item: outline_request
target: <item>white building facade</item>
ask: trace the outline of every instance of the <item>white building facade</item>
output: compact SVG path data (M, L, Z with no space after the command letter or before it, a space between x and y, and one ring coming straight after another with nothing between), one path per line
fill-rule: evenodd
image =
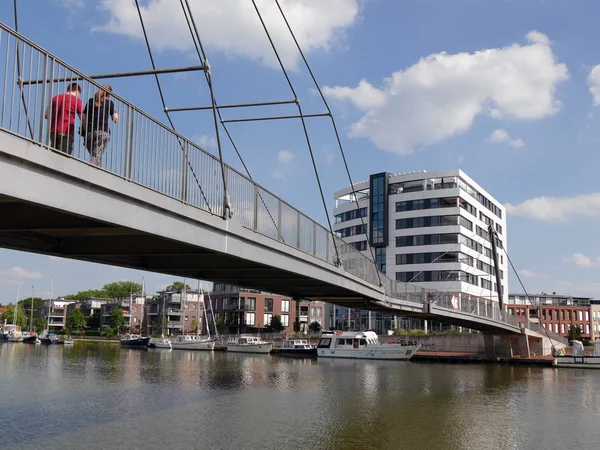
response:
M497 305L498 300L489 224L496 230L503 303L507 303L508 272L505 251L507 244L506 212L503 206L460 169L429 172L422 171L403 174L382 173L371 175L369 180L354 185L358 207L351 186L335 193L335 232L365 254L370 254L367 243L367 231L379 269L392 279L421 286L434 298L441 292L452 294L452 300L456 308L463 299Z

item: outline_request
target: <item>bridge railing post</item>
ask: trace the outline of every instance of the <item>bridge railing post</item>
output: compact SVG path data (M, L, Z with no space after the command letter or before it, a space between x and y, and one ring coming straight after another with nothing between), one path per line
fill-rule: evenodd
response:
M132 178L133 154L134 138L134 112L132 107L128 105L127 112L129 123L127 129L126 146L127 144L125 155L124 153L125 161L125 174L126 179L131 180Z
M183 150L182 154L183 158L182 165L182 181L181 190L182 194L181 199L183 203L188 203L188 169L187 165L189 152L189 144L186 140L183 145ZM228 173L227 171L225 175L227 177Z
M259 193L258 186L255 182L253 185L254 189L253 210L253 229L254 231L258 231L258 209Z
M282 203L281 199L278 199L277 223L277 232L278 240L280 243L283 239L282 238L281 223L282 225Z
M43 80L41 98L42 106L40 110L39 134L38 137L39 142L43 144L48 141L44 138L44 126L46 122L44 117L46 109L50 104L46 98L47 77L48 67L48 55L44 55L43 62Z

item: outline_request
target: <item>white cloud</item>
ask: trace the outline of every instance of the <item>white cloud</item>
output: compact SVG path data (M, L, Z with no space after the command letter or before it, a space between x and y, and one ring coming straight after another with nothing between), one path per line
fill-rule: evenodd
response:
M582 268L588 268L596 266L600 266L600 258L592 258L580 253L575 253L564 259L566 261L572 263Z
M195 141L199 146L206 150L207 149L213 149L217 147L217 143L215 138L203 134L196 138Z
M580 217L595 218L600 217L600 193L587 194L571 197L538 197L530 199L518 204L505 204L507 212L512 215L540 220L553 221L566 221Z
M466 161L466 158L465 157L461 155L457 155L457 160L458 164L461 164Z
M326 166L328 166L332 165L335 161L336 158L334 154L332 153L326 153L324 157L324 161Z
M294 153L290 151L286 150L281 150L277 155L277 161L281 164L287 164L291 162L295 157Z
M593 98L594 105L600 105L600 65L596 65L591 71L587 79L588 85Z
M272 174L273 177L280 180L284 180L286 178L285 173L279 170L275 170L277 171L273 171Z
M523 139L512 139L506 131L502 129L495 129L491 134L488 139L490 143L495 144L505 143L512 147L522 147L525 145Z
M15 266L8 270L0 271L0 277L12 279L16 280L37 279L43 278L42 274L36 271L28 271L19 266Z
M568 78L567 66L556 61L546 36L534 30L527 35L529 43L525 45L514 44L503 48L486 49L472 53L448 54L444 52L428 56L409 68L394 73L383 81L379 89L363 79L356 88L342 87L324 87L324 93L334 100L349 101L365 115L357 122L353 124L350 135L369 139L379 148L402 155L411 153L419 147L437 143L468 130L478 115L486 114L496 119L504 117L515 119L530 120L539 119L555 113L560 109L560 104L555 98L556 85Z
M189 3L204 44L211 49L221 51L230 56L245 57L277 67L277 62L252 3L248 0L190 0ZM280 0L281 5L300 44L305 52L321 49L326 50L339 39L345 29L355 23L359 15L359 0ZM154 48L160 50L188 51L193 49L193 43L178 0L147 0L141 7L147 32ZM143 36L134 2L121 0L101 0L98 6L109 14L108 22L93 29L141 39ZM268 0L257 0L257 5L285 65L295 68L299 55L275 2Z
M531 271L527 269L524 269L519 271L521 275L525 278L532 279L544 279L549 278L549 275L544 273L539 273Z

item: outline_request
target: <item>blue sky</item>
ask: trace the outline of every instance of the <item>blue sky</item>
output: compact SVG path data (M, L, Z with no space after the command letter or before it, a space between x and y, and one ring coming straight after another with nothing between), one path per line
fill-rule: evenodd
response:
M598 52L600 3L592 0L280 0L337 118L353 180L366 180L371 173L461 168L508 208L508 251L528 290L600 296L600 242L594 238L600 212L600 189L597 181L600 105L600 56ZM150 64L133 4L126 0L19 0L19 31L80 70L89 74L150 69ZM191 0L213 72L217 101L222 104L293 98L254 13L250 0ZM299 121L279 121L230 125L230 129L255 179L323 224L325 217ZM19 280L47 296L51 275L55 273L54 294L63 295L124 278L139 281L145 276L149 293L171 282L172 277L0 249L0 304L13 301ZM157 66L164 68L197 64L177 0L147 0L141 2ZM325 111L271 0L259 0L259 4L306 113ZM309 129L329 209L333 208L332 193L348 184L330 124L326 119L310 119ZM209 105L207 86L200 73L161 76L169 107ZM165 122L153 78L116 80L110 84L119 94ZM190 112L173 115L177 130L215 151L210 113ZM225 112L226 118L294 113L294 105ZM12 1L0 3L0 21L14 26ZM231 148L225 145L225 159L231 164L240 167ZM521 291L511 275L510 291Z

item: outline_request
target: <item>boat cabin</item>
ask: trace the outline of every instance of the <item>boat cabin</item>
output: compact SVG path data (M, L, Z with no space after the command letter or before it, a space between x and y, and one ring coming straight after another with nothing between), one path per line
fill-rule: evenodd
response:
M261 338L257 336L241 336L229 339L228 344L229 345L256 345L263 344L266 342L263 342Z
M287 349L312 349L313 347L309 344L307 340L303 339L294 339L290 340L287 340L283 342L282 348Z
M371 346L377 346L381 344L375 332L370 331L362 332L345 332L337 331L330 333L324 333L321 338L316 348L352 348L356 349Z

